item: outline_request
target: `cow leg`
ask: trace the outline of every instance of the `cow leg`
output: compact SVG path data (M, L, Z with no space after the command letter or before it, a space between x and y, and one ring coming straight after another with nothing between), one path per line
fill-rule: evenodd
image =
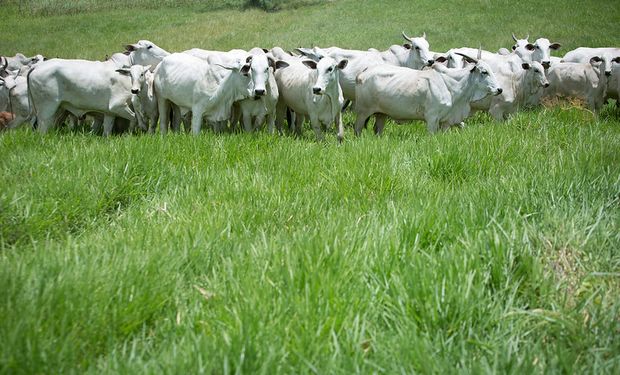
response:
M244 131L249 133L253 131L252 121L252 117L250 112L249 111L245 111L243 114L243 123Z
M7 127L9 129L14 129L18 127L24 123L25 119L23 116L19 115L15 115L15 116L12 120L8 122Z
M287 108L285 104L281 101L278 101L276 105L275 118L274 124L278 131L278 133L282 134L282 126L286 118ZM273 133L273 129L271 129L269 133Z
M339 144L340 143L342 143L344 138L344 127L341 113L338 113L337 117L336 115L336 124L338 128L338 136L337 136Z
M439 120L435 118L426 118L427 126L428 131L433 134L438 132L439 128Z
M312 128L313 128L317 141L323 141L324 139L323 132L322 134L321 127L321 123L317 116L315 116L317 115L311 116L310 120Z
M356 136L360 136L362 130L365 126L369 119L372 114L362 113L363 112L358 112L356 118L356 120L354 128L354 132Z
M191 122L192 132L193 135L199 135L200 133L201 128L202 124L202 118L203 114L201 110L197 110L195 107L192 111L192 118Z
M375 120L374 131L375 135L379 136L382 135L382 134L387 116L385 114L377 113L375 116Z
M303 132L303 125L305 121L305 115L295 113L294 128L294 129L296 136L301 137ZM319 125L319 131L320 129L320 123Z
M94 117L92 127L92 133L98 135L102 134L103 128L103 117L99 115Z
M262 130L263 126L263 125L265 122L265 115L258 115L260 116L256 116L254 121L253 123L253 127L254 131Z
M170 103L167 99L158 100L159 118L160 134L164 135L167 133L169 120L170 120Z
M103 136L106 137L110 136L112 134L115 118L114 116L106 115L104 115L103 124L104 131L103 132Z

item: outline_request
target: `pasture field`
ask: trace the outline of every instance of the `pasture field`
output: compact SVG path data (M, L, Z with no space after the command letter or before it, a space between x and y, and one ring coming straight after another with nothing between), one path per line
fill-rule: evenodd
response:
M186 373L327 373L618 373L620 359L620 110L609 104L597 119L585 109L562 105L517 114L503 124L477 113L464 129L431 136L422 124L388 125L382 138L367 132L355 139L351 127L354 117L346 114L347 132L341 146L332 131L324 143L316 143L309 128L302 139L256 134L153 135L101 137L59 130L43 136L26 129L0 134L0 373ZM342 0L268 13L258 9L214 9L188 0L182 6L86 7L84 12L19 13L19 2L0 2L0 55L40 53L52 57L100 59L122 49L122 44L147 39L172 52L194 47L221 49L281 46L286 49L312 45L383 49L402 42L401 31L413 36L425 31L434 52L467 45L492 50L511 45L510 32L562 42L561 54L578 46L617 46L620 9L616 0L584 1L368 1Z

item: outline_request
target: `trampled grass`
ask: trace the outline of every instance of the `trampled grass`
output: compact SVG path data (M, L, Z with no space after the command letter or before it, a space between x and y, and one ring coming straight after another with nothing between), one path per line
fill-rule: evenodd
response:
M310 129L302 139L255 134L136 136L99 137L61 131L42 136L24 129L0 134L0 373L284 373L509 372L613 373L620 365L620 235L620 123L617 110L609 106L598 119L580 108L551 108L522 113L501 124L480 113L470 120L466 129L430 136L420 124L387 126L384 137L353 137L350 127L340 147L332 133L324 144L314 142ZM113 10L69 16L25 18L9 7L10 19L1 26L0 54L41 52L53 56L99 58L124 44L145 37L170 50L282 45L287 48L312 44L383 48L397 42L400 29L426 31L435 51L482 41L489 49L510 44L510 32L546 35L570 48L580 44L618 45L608 31L620 12L612 2L583 2L583 14L559 4L468 2L420 3L415 11L409 2L340 2L269 14L255 10L200 13L195 7L134 12ZM552 16L532 17L535 9Z

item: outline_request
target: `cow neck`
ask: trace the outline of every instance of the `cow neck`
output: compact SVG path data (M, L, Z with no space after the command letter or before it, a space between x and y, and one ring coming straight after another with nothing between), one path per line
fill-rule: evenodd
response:
M469 81L474 78L470 71L470 68L458 69L450 69L446 68L442 71L437 71L445 83L449 92L450 90L453 105L458 102L469 101L473 96L473 86ZM449 82L445 81L449 78Z
M246 79L235 71L228 71L225 76L221 76L210 67L207 74L210 78L214 78L217 83L217 88L211 98L212 98L210 107L218 109L215 113L217 117L222 117L222 112L224 112L223 117L225 118L229 117L230 108L235 101L243 99L250 96L246 93L244 94L239 92L237 85L233 81L236 79ZM223 106L219 104L223 102Z

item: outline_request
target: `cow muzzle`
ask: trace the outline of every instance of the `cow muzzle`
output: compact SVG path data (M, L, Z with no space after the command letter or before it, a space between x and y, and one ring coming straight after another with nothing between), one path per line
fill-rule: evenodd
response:
M131 89L131 93L134 94L139 94L140 92L140 90L138 89Z
M549 69L550 65L550 61L544 61L540 64L545 68L543 69Z
M611 76L612 72L610 71L605 71L605 76L609 76L607 77Z
M550 85L550 83L549 82L545 82L543 85L544 88L548 88Z
M318 95L322 94L322 89L319 87L313 87L313 94Z
M427 66L432 66L434 64L435 60L434 59L430 59L428 60L427 61Z
M256 89L255 91L254 89L255 96L264 96L265 94L265 89Z
M495 96L500 95L503 91L503 89L502 88L498 88L495 92L494 94Z

